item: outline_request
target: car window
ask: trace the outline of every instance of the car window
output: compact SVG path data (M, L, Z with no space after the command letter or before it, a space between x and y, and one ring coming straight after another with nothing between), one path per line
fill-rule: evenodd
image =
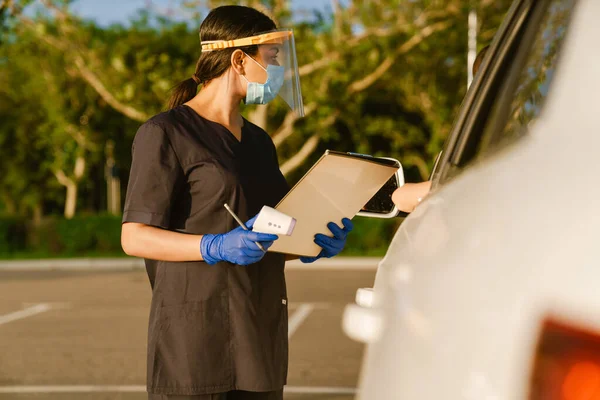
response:
M465 98L455 121L453 129L444 146L444 154L440 160L440 164L433 178L433 188L452 179L462 171L464 166L468 164L477 156L485 129L495 101L504 85L506 78L521 45L534 9L536 8L531 0L513 1L513 3L493 40L477 75Z
M575 0L551 0L541 13L538 27L525 42L524 47L519 50L519 55L508 77L505 90L501 92L492 112L494 116L486 130L480 146L478 158L484 157L524 136L534 124L542 111L545 100L548 95L558 62L561 48L566 36L569 21L575 5Z
M436 180L436 184L444 184L458 175L475 161L483 158L526 134L542 111L544 102L551 88L551 84L576 0L539 0L535 2L523 1L512 16L513 24L499 43L498 51L492 54L487 67L483 67L482 85L488 84L488 88L471 105L467 115L465 125L460 128L456 142L444 150L446 154ZM497 72L488 76L485 70Z

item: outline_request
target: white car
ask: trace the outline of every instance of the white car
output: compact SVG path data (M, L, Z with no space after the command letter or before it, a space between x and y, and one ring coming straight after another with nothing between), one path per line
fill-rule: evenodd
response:
M401 225L378 269L372 297L367 290L358 293L358 304L347 307L343 326L349 336L367 343L361 374L358 398L365 400L417 400L438 399L493 400L600 400L600 0L518 0L513 4L468 92L433 177L433 191Z

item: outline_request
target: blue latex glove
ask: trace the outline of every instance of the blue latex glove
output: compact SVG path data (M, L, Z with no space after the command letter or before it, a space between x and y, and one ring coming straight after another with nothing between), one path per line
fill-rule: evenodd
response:
M255 242L259 242L266 251L278 237L277 235L260 233L251 231L257 215L245 224L251 230L246 231L241 227L236 228L229 232L224 234L207 234L203 235L200 245L200 251L204 260L207 264L212 265L220 261L224 261L239 265L249 265L258 262L264 257L265 253L259 248Z
M304 263L311 263L323 257L330 258L339 254L343 249L345 245L348 233L353 230L353 223L347 218L343 218L342 221L344 227L343 229L333 222L329 222L327 226L333 235L333 238L322 234L316 234L315 237L314 242L322 248L321 252L315 257L300 257L300 260Z

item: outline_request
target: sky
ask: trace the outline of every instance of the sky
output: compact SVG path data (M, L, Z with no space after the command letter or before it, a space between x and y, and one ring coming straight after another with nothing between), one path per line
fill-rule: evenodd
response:
M104 25L117 22L126 23L131 16L133 16L138 9L146 7L148 2L147 0L76 0L72 6L72 10L83 17L95 19L99 24ZM330 0L290 0L292 8L296 10L308 10L315 9L324 10L330 6ZM152 3L158 8L165 11L170 6L176 6L181 2L172 0L152 0Z

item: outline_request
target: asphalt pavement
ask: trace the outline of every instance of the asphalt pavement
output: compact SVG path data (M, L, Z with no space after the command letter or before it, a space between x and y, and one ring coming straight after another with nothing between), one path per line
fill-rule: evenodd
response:
M84 269L34 269L27 271L0 268L0 399L89 400L135 400L147 398L145 392L146 332L151 292L145 271L138 268L118 270L95 268ZM340 262L315 268L289 268L286 273L289 299L290 365L285 400L353 400L364 346L347 338L340 327L344 305L353 302L356 288L372 286L376 269L366 263L348 260L346 267Z

